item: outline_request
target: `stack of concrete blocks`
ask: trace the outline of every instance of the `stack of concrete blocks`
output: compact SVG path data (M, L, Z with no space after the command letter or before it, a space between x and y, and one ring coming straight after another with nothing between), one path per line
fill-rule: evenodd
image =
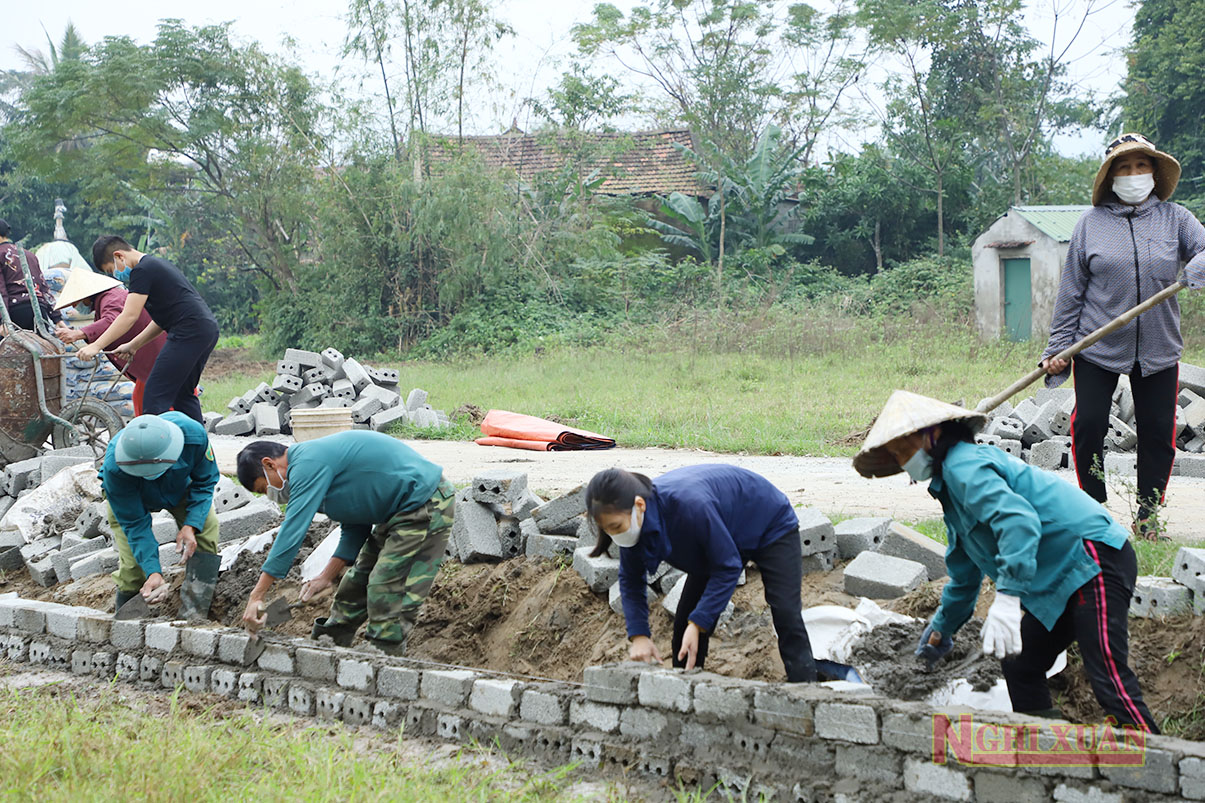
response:
M446 550L446 556L455 558L464 563L495 561L519 557L525 553L528 530L524 525L530 520L533 510L544 501L528 488L526 474L512 470L498 468L477 473L470 486L457 493L452 529Z
M833 524L825 515L815 508L803 508L796 512L799 520L799 533L804 574L832 571L840 555L836 531Z
M451 425L447 414L432 408L427 402L427 391L414 388L403 401L398 389L399 373L392 369L374 369L331 348L320 353L298 349L288 349L276 366L277 374L271 383L264 383L229 401L229 415L206 414L207 430L216 434L265 436L291 433L292 410L321 408L350 408L353 424L357 428L384 431L397 422L407 422L423 428L443 428Z
M844 590L851 595L883 599L898 598L917 588L923 583L946 575L943 546L932 539L903 524L886 519L854 519L837 524L839 544L844 544L842 558L856 550L852 561L844 567ZM842 533L843 529L859 533L856 540L850 532Z
M500 676L498 672L435 666L367 651L329 647L304 639L278 638L251 667L241 661L249 635L237 629L198 627L169 622L115 621L98 610L0 597L0 651L13 662L99 680L219 697L270 710L270 715L341 720L345 725L441 741L452 746L495 745L504 756L529 758L554 767L580 763L591 776L627 784L634 778L666 787L716 790L718 799L791 800L1027 801L1034 800L1165 803L1205 799L1205 744L1153 734L1134 741L1114 728L1080 726L1012 714L891 700L869 690L814 683L773 683L628 663L587 667L579 684ZM1098 761L1105 733L1129 761ZM1021 760L1020 745L1035 744L1045 760ZM945 763L934 762L935 739L947 750Z
M976 442L996 446L1033 465L1048 470L1072 468L1070 425L1075 406L1074 389L1066 387L1040 390L1031 398L1024 399L1014 408L1007 403L989 413L990 421L976 437ZM1178 401L1176 415L1176 443L1178 451L1172 474L1205 478L1205 369L1181 362ZM1106 475L1135 476L1137 435L1133 393L1127 376L1122 376L1113 396L1106 439L1103 469Z

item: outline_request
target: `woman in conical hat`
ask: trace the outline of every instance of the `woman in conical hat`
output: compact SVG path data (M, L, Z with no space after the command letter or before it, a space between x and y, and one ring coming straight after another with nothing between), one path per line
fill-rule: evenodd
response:
M863 476L880 477L906 471L914 482L929 481L928 492L942 504L948 539L945 561L950 580L944 588L939 609L923 633L915 654L931 666L952 650L952 636L973 614L984 574L995 582L996 594L982 629L984 653L999 656L1014 711L1055 717L1045 673L1071 642L1078 642L1089 681L1103 710L1119 722L1157 734L1158 728L1146 706L1136 677L1128 665L1128 609L1137 573L1136 556L1125 531L1101 505L1075 486L1018 460L995 446L976 444L973 436L986 423L985 415L897 389L889 399L853 463Z
M1107 144L1092 189L1092 207L1079 218L1071 236L1059 285L1048 342L1040 364L1048 372L1047 386L1056 386L1074 372L1076 404L1072 425L1072 455L1079 484L1092 498L1105 503L1107 493L1101 470L1113 396L1121 374L1128 375L1133 394L1137 444L1138 509L1132 526L1135 533L1151 539L1159 536L1155 513L1164 496L1175 457L1178 365L1182 349L1178 300L1171 298L1078 354L1072 362L1055 359L1057 354L1092 331L1179 280L1183 263L1190 288L1205 287L1205 229L1189 209L1170 201L1182 173L1178 161L1139 133L1126 133Z
M91 343L106 331L123 309L128 294L121 282L111 276L84 269L73 269L57 298L56 311L70 306L83 313L93 312L94 322L76 330L61 323L56 329L55 335L66 344L82 340ZM109 354L108 359L119 370L129 362L126 373L135 383L132 398L135 416L142 415L142 400L147 378L167 336L161 335L137 352L131 361L120 355ZM135 327L114 342L114 346L130 341L151 319L144 309Z

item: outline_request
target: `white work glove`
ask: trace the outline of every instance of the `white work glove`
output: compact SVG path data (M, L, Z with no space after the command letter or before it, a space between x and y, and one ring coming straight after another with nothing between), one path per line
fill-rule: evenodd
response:
M994 655L1001 660L1008 655L1022 652L1021 622L1022 618L1021 600L1018 596L997 592L995 599L988 611L987 617L982 629L984 655Z

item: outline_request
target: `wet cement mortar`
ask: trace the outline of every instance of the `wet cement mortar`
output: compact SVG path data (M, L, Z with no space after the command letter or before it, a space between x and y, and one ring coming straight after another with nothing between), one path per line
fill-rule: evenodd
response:
M930 671L913 655L926 622L893 623L877 626L852 645L850 660L876 692L901 700L920 701L959 678L965 678L975 691L986 691L1002 676L1000 662L994 658L981 658L963 670L960 665L981 649L981 620L971 620L955 634L953 651Z

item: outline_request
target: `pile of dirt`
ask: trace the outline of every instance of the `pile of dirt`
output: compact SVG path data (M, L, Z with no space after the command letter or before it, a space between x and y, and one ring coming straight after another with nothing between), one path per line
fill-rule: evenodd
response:
M976 620L966 624L955 634L953 651L930 671L915 657L914 652L926 623L921 621L880 625L853 644L850 662L858 668L865 679L878 693L904 700L922 700L959 677L966 678L975 691L987 691L1001 676L1000 662L995 659L982 657L966 666L966 661L981 651L980 622Z

